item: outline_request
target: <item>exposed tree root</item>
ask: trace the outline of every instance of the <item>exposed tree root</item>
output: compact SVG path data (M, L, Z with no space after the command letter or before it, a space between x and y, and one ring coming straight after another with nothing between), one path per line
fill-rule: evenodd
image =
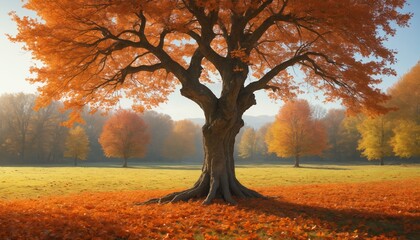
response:
M161 198L152 199L141 204L160 203L171 203L193 199L205 198L201 204L207 205L217 198L221 198L229 204L236 205L237 203L234 197L239 198L265 198L260 194L243 186L236 178L234 160L233 156L234 150L235 137L244 124L239 114L234 117L229 111L229 114L219 113L212 117L211 122L206 120L206 124L203 127L203 144L205 153L201 176L191 189L179 192L172 193Z
M169 194L160 198L155 198L141 203L137 203L137 205L142 205L158 203L160 204L180 202L181 201L187 201L191 199L197 199L205 197L202 203L203 205L207 205L211 203L214 199L218 198L222 198L227 203L231 205L236 205L237 203L234 197L241 198L265 198L264 196L253 190L249 189L241 184L236 178L228 179L226 174L226 178L222 177L218 179L212 179L210 182L210 177L204 172L197 182L192 188L182 191Z

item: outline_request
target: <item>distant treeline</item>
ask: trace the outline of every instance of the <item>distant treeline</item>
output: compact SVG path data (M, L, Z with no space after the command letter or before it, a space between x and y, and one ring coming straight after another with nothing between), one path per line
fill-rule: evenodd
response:
M56 101L46 108L42 108L37 111L34 110L36 96L32 94L17 93L19 94L5 94L0 96L0 163L7 164L53 164L73 161L64 158L65 144L70 129L62 125L69 115L61 110L62 103ZM137 160L152 162L175 161L202 161L203 157L201 134L201 127L187 120L173 121L170 116L151 111L140 114L146 124L150 135L150 140L145 157ZM97 112L91 115L87 109L82 113L85 124L81 124L89 138L89 153L86 161L95 162L108 161L98 141L104 124L113 113L106 114Z
M320 155L322 159L332 161L354 161L359 159L366 160L377 160L382 165L386 162L392 163L405 162L418 162L420 157L420 61L395 84L388 89L389 101L382 106L389 111L384 114L360 113L356 115L347 115L344 109L331 109L327 111L319 106L311 106L312 111L307 111L310 116L306 118L296 117L303 112L296 107L289 109L287 116L282 116L282 108L277 116L274 124L269 124L259 129L246 128L242 131L243 135L240 139L238 150L240 157L251 159L266 159L272 157L269 152L273 152L279 155L293 155L293 150L297 153L310 153L312 149L298 149L304 147L321 148L315 143L323 141L327 138L327 145ZM320 132L309 138L298 140L299 144L291 144L297 136L302 138L302 132L310 132L312 127L308 127L310 121L320 122L326 132ZM358 101L375 101L375 99L361 99ZM284 145L292 145L288 148ZM286 103L283 108L290 104ZM297 149L289 149L293 147Z
M388 93L392 97L386 107L394 109L385 115L371 116L361 114L348 117L343 109L333 109L327 110L319 106L311 106L311 117L324 125L328 146L320 156L309 158L331 162L353 162L357 160L385 160L412 162L419 161L420 153L420 85L418 80L420 75L420 62L397 83L389 89ZM34 111L36 95L32 94L17 93L0 95L0 164L57 164L73 161L64 157L66 140L69 135L69 129L61 124L68 119L68 113L61 110L62 103L54 102L45 108ZM204 155L203 151L201 127L189 120L173 121L170 116L151 111L140 114L150 135L146 154L143 158L130 160L149 162L162 162L175 161L202 162ZM236 137L235 155L238 160L259 161L279 161L279 157L268 151L267 142L267 132L272 123L268 123L258 129L245 126ZM82 114L85 124L80 125L87 134L89 142L89 149L86 161L93 162L99 162L110 161L105 156L102 148L98 141L105 123L113 113L106 114L99 112L90 115L87 107ZM317 141L316 136L312 141Z

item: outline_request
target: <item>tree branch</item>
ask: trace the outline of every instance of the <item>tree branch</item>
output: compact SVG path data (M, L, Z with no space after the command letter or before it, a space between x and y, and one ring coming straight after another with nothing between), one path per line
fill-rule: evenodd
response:
M293 19L293 16L289 14L288 15L284 15L284 10L287 4L288 4L288 0L283 0L283 5L281 9L280 9L278 13L274 13L267 18L263 22L250 36L247 40L247 47L252 48L264 34L267 30L277 22L280 21L290 22L291 19ZM270 1L266 1L267 4L263 4L260 6L265 8L259 10L261 12L268 7ZM249 52L252 49L248 49ZM251 20L250 18L248 21Z
M127 76L127 75L136 73L141 72L153 72L160 69L164 69L164 65L160 63L152 65L131 66L131 62L129 65L124 68L120 70L114 75L110 78L106 79L104 79L104 81L88 90L91 94L97 90L107 85L113 85L115 89L118 85L119 85L123 84Z
M198 45L200 50L205 57L207 59L214 65L219 72L222 72L225 60L225 58L221 56L212 49L210 45L211 40L204 39L194 31L189 31L188 34L190 36L196 41Z
M247 23L248 22L257 16L269 5L274 1L272 0L266 0L268 1L264 1L258 8L253 11L247 11L245 15L245 19Z
M191 29L187 34L195 40L204 56L207 59L217 68L219 72L222 72L225 60L225 58L221 56L211 48L211 43L216 35L213 31L213 26L217 23L218 17L218 11L213 11L206 15L203 8L197 6L194 0L183 0L183 2L190 13L194 15L201 27L201 35Z
M264 89L266 88L269 81L274 78L277 74L291 66L292 66L300 61L304 60L307 58L307 54L301 54L303 55L298 55L293 57L290 59L279 64L266 73L264 76L257 81L253 82L249 84L245 87L244 91L250 93L254 92L258 90Z

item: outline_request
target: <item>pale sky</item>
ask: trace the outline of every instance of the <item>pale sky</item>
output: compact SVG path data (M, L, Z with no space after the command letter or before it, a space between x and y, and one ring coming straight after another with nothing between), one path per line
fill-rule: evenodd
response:
M21 7L23 3L19 0L0 0L0 94L21 92L30 93L36 93L36 87L30 84L25 80L29 75L29 67L32 65L31 54L21 49L21 45L9 42L5 34L14 34L17 32L15 23L11 21L10 16L7 14L11 11L16 11L19 16L28 15L33 15L33 13L29 12ZM393 67L397 71L398 77L384 78L380 88L385 90L394 84L397 80L420 60L420 0L408 0L409 6L404 9L405 12L411 12L415 14L411 20L409 28L398 29L396 36L389 39L386 45L398 52L397 57L397 62ZM180 95L179 91L175 91L170 97L168 102L155 109L156 111L168 114L175 120L187 118L202 118L203 114L200 108L192 102ZM263 115L276 115L283 102L274 102L268 98L264 92L257 92L257 105L248 110L245 114L254 116ZM326 105L321 102L314 99L309 96L305 96L305 98L311 98L311 103L325 106L338 107L336 103Z

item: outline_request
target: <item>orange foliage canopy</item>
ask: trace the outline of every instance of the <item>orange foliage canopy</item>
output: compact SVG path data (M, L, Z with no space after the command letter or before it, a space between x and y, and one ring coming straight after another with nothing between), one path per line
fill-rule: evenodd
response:
M377 183L327 184L264 188L259 190L270 198L263 200L241 200L238 206L229 206L222 204L215 204L205 207L198 202L137 206L133 204L163 193L162 191L147 191L104 193L86 193L79 195L45 198L33 200L0 201L0 239L271 239L406 239L417 239L418 235L420 214L418 210L418 204L420 197L419 179Z
M126 159L134 157L144 157L150 139L145 122L136 113L125 110L120 110L109 119L104 126L99 141L107 157L114 157Z
M318 120L312 118L310 106L306 100L294 100L286 103L280 110L275 121L268 130L266 140L269 153L270 152L276 153L277 156L284 157L294 157L297 159L302 156L315 155L319 155L327 148L327 135L325 126Z
M381 75L395 74L388 64L394 62L394 52L383 45L386 36L395 34L392 23L405 27L411 15L398 12L405 4L405 0L344 0L336 1L278 0L240 1L224 0L219 1L141 0L58 0L54 1L28 0L25 7L36 12L40 18L21 17L11 14L18 25L19 33L10 39L15 42L24 42L26 47L41 64L32 67L32 83L41 83L38 106L44 106L53 100L64 99L66 108L78 109L89 103L93 110L99 108L111 108L122 95L133 99L135 109L150 108L166 100L178 83L182 85L182 94L199 104L207 114L213 112L217 96L203 83L219 79L223 82L221 95L222 103L238 103L254 97L253 92L264 89L277 90L270 93L273 98L288 98L298 93L299 84L286 70L295 65L306 74L305 82L325 92L327 101L342 98L348 109L359 110L361 106L379 112L386 110L378 104L388 98L373 86L380 81ZM76 120L78 115L72 115L70 120ZM246 104L245 110L251 106Z
M390 112L390 116L393 120L402 119L409 119L414 121L418 124L420 124L420 79L420 60L416 65L411 68L401 79L391 87L388 91L392 98L388 103L393 107L399 108L397 111Z

